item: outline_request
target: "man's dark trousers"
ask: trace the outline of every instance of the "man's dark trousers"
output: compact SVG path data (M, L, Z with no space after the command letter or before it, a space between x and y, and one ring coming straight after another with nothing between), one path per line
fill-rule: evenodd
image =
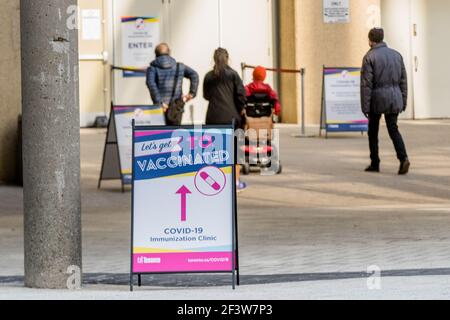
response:
M402 162L409 158L408 157L403 139L399 131L397 123L399 114L385 114L385 119L387 127L390 137L393 142L397 154L397 158ZM369 141L371 156L372 166L379 167L380 161L379 154L378 139L380 122L381 118L381 114L370 113L369 118Z

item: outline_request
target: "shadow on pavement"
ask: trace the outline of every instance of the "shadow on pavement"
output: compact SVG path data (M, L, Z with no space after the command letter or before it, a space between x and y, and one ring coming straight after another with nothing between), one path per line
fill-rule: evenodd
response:
M170 275L142 275L142 285L145 286L170 288L199 287L218 287L231 285L231 275L226 275L206 274L202 275L198 274L187 275L181 274L174 274ZM260 275L241 275L241 285L258 285L279 284L305 282L359 279L365 279L373 275L365 272L343 272L341 273L322 273L300 274ZM84 274L83 285L106 285L125 286L129 285L129 274ZM450 275L450 268L443 268L439 269L411 269L387 271L381 272L381 277L407 277L430 276L445 276ZM0 276L0 285L23 284L24 276ZM135 278L137 284L137 275Z

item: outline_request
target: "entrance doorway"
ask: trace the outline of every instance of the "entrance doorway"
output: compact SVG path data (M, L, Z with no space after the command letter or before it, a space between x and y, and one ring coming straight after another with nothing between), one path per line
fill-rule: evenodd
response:
M389 45L399 51L403 56L409 73L410 89L409 110L404 116L408 118L417 119L446 118L450 117L450 61L447 56L450 45L442 36L444 30L450 30L450 21L447 16L450 11L450 2L446 0L382 0L382 23L386 33L386 39Z
M114 103L120 105L146 105L151 104L150 96L145 83L145 77L124 77L122 72L115 72L111 91L110 65L124 66L121 19L125 17L152 17L159 21L160 41L169 43L174 57L181 62L185 63L197 71L202 82L205 75L213 66L213 51L220 46L227 48L230 54L232 67L240 73L242 62L254 65L274 66L276 59L274 52L274 0L248 0L244 2L237 0L172 0L168 1L154 0L80 0L80 69L81 123L83 127L90 126L94 123L95 117L109 112L112 91ZM198 97L187 107L183 122L187 124L192 123L203 123L207 109L207 101L203 100L202 85L200 85ZM101 38L95 37L95 28L93 24L98 14L97 10L101 10ZM154 57L151 55L153 50L149 50L149 58L145 65L135 67L146 68ZM272 77L270 74L268 82L274 86ZM89 24L87 15L94 15ZM251 75L246 75L247 82L251 80ZM184 91L188 91L188 82ZM88 34L93 32L94 36Z
M79 38L80 98L80 121L82 127L92 126L98 116L104 116L109 113L110 97L110 79L108 61L109 56L108 43L107 17L108 9L106 0L79 0Z

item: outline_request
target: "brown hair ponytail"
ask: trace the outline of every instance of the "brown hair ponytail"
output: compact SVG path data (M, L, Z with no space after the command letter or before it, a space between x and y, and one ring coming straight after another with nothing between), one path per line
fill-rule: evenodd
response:
M217 76L221 76L228 66L229 59L229 55L227 50L223 48L219 48L215 51L214 56L214 60L215 64L214 69L214 74Z

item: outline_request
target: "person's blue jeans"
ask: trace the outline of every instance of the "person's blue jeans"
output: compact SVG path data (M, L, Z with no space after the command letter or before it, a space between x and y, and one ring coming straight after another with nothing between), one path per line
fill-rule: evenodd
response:
M408 157L403 139L399 131L398 126L398 114L385 114L385 119L387 127L390 137L393 142L397 154L397 158L402 162L409 158ZM369 113L369 136L370 154L372 165L376 167L380 165L379 150L379 138L378 140L380 122L382 114Z

